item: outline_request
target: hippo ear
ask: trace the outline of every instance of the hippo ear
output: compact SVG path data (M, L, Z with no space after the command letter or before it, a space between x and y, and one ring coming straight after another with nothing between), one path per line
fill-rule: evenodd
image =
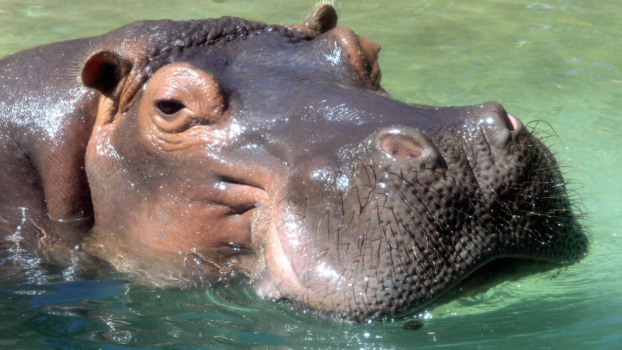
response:
M315 9L305 20L302 25L317 35L324 33L336 27L338 17L335 9L329 4L322 4Z
M132 67L131 62L127 59L114 52L105 50L100 50L90 55L86 60L82 68L81 77L83 84L87 87L93 88L108 96L114 93L120 81L129 74Z

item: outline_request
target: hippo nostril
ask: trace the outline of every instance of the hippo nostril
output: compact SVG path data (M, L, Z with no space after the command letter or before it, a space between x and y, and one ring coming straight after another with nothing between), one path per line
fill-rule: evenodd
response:
M389 154L398 158L415 158L421 156L423 153L423 148L412 139L401 135L387 135L380 140L380 145L382 149Z
M499 103L493 102L487 102L477 106L476 115L482 118L481 120L487 125L500 131L505 129L511 132L515 131L520 128L521 124L519 119L507 113L503 107Z
M506 113L505 116L506 116L505 121L507 127L510 131L514 131L518 128L520 121L516 118L511 115Z

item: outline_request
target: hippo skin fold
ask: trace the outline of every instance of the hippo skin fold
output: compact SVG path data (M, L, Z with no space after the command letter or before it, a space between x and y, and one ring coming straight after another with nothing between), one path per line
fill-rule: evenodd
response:
M331 5L320 5L300 26L268 25L233 17L184 21L138 21L97 37L53 43L12 54L0 60L0 231L3 279L24 277L29 263L87 270L111 267L142 283L164 288L190 288L214 286L241 277L264 299L288 301L337 318L357 321L405 316L431 303L485 264L508 259L563 264L574 263L586 255L589 241L565 188L565 182L552 153L517 119L493 102L461 107L433 107L396 101L380 86L379 45L337 24L337 14Z

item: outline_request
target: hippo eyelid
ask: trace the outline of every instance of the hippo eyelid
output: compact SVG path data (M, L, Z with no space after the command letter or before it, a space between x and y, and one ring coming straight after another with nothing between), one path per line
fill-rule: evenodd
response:
M184 104L178 101L174 100L159 100L155 102L155 107L163 114L167 116L172 116L174 115L186 107Z

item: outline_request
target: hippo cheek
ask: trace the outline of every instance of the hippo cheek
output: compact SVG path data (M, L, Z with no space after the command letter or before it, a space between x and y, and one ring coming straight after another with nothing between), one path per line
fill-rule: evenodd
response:
M255 176L251 178L243 175L248 167L230 163L223 164L215 162L205 154L212 151L202 150L199 152L189 152L183 155L187 160L176 165L171 159L165 163L169 168L162 177L154 177L149 186L148 195L137 209L135 218L130 226L135 228L133 235L140 238L142 242L157 248L178 251L216 247L236 247L244 249L251 249L251 225L257 211L265 207L268 200L268 194L261 184L262 175L259 171L249 172ZM227 152L221 149L220 156L226 157Z
M210 249L216 247L236 247L246 249L251 245L250 227L255 210L265 204L267 195L261 184L271 175L262 173L258 163L255 168L252 163L244 162L222 161L232 155L223 149L195 145L171 152L153 150L150 143L140 143L141 139L123 134L128 130L135 130L127 120L128 127L121 127L117 130L105 125L91 142L87 162L87 169L91 182L94 206L97 210L95 232L102 234L112 233L156 250L181 251ZM118 142L120 140L134 140L134 143Z

